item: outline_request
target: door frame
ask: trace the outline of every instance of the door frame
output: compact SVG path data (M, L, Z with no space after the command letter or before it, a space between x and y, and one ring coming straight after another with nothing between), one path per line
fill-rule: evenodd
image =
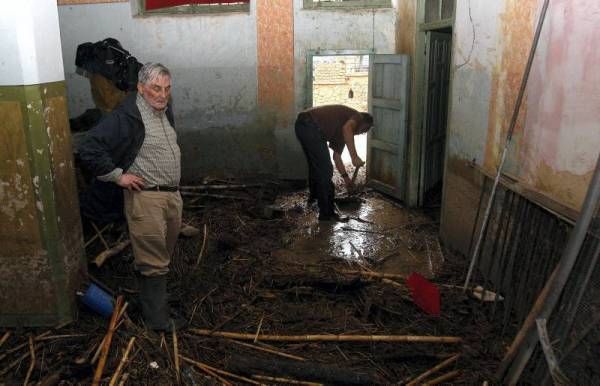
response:
M310 108L313 104L313 56L343 56L370 55L375 53L375 49L367 49L361 50L354 49L324 50L319 49L315 50L307 50L306 55L306 82L305 93L304 108Z
M428 58L426 52L428 41L428 31L452 28L452 41L455 41L454 26L455 17L435 22L425 23L425 1L419 0L417 2L414 61L414 72L415 102L412 117L413 123L409 126L415 129L409 139L409 166L407 182L408 187L406 196L407 204L411 207L423 206L423 193L421 189L423 176L422 167L425 155L423 149L424 131L426 99L427 75L426 70ZM450 116L452 101L452 88L454 75L453 66L454 49L451 49L448 106L448 120ZM446 149L444 159L444 174L446 168L448 139L446 141ZM456 0L453 15L456 14ZM445 188L443 188L442 198L443 200Z

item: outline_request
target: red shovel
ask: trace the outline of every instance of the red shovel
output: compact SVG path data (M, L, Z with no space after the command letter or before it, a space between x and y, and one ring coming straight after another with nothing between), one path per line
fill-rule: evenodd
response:
M407 286L410 288L414 303L420 308L428 314L436 316L440 316L440 297L438 288L418 273L413 272L406 280Z

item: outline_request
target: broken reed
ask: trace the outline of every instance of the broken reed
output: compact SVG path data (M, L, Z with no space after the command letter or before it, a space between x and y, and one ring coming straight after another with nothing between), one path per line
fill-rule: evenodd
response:
M439 343L448 344L461 343L463 338L450 336L428 336L406 335L335 335L331 334L303 335L262 335L226 332L219 332L206 329L192 329L187 330L190 332L198 335L220 337L244 340L277 341L287 341L291 342L306 341L324 341L347 342L384 342L427 343Z

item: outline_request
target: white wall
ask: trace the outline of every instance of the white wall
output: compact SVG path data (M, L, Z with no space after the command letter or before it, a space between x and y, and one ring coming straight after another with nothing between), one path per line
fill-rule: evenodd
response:
M69 106L71 115L78 115L93 105L87 79L75 73L75 57L77 46L85 42L95 42L108 37L116 38L133 55L141 62L157 61L166 65L173 72L173 98L179 129L188 130L210 126L216 123L240 124L245 119L244 115L255 108L256 84L256 26L253 6L250 13L235 13L223 15L186 15L134 17L129 3L113 3L64 6L59 7L60 24L69 94Z
M3 2L0 14L0 86L23 85L29 85L60 81L64 80L63 67L56 0L20 0Z

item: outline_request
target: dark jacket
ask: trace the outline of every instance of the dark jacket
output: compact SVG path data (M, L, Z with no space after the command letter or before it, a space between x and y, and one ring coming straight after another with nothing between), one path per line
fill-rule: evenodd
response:
M127 171L135 159L143 143L145 135L145 130L139 109L136 104L137 93L130 93L118 107L103 119L94 128L87 132L78 149L79 158L83 167L95 177L107 174L117 167ZM80 198L82 215L98 222L103 223L116 221L123 218L123 201L122 188L112 182L103 182L94 178L90 185ZM171 105L166 109L166 117L174 128L174 122Z

